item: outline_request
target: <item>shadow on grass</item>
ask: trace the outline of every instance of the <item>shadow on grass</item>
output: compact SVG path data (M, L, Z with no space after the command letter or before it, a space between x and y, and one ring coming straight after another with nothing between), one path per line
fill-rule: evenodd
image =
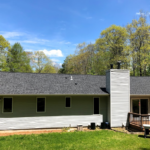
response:
M146 137L144 135L138 135L138 137L143 138L145 138ZM146 136L147 139L148 138L150 138L150 136Z

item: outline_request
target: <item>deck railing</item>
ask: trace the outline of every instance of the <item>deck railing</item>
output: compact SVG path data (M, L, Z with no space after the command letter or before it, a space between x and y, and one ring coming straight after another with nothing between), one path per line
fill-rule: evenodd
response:
M128 115L128 119L129 125L132 124L130 125L135 125L135 126L143 128L143 124L150 124L150 114L141 114L133 113L129 112Z

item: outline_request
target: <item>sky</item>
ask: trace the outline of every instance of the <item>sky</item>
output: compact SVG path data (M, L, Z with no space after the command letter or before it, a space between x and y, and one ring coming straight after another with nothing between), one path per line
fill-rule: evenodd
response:
M93 43L100 37L100 32L107 28L113 24L122 26L126 26L127 24L132 22L133 19L138 19L140 10L149 13L150 9L150 0L23 0L0 0L0 35L3 35L10 43L12 45L18 41L23 47L25 51L43 51L53 62L58 64L61 66L65 59L67 55L73 54L76 48L77 44L85 42L88 44Z

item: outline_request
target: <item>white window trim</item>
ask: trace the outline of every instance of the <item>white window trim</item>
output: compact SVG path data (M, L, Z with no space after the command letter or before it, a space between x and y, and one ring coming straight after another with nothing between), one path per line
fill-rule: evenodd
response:
M72 97L68 96L66 96L65 99L65 108L72 108ZM66 107L66 98L70 98L70 107Z
M99 98L99 115L100 113L100 97L93 97L93 115L97 115L98 114L94 114L94 98Z
M150 104L149 100L150 101L148 97L138 97L136 98L131 98L131 108L130 109L133 114L133 107L132 106L133 100L139 100L140 101L142 99L148 99L148 115L150 111L149 102ZM139 110L139 114L141 114L141 106L140 104Z
M36 97L36 113L45 113L46 111L46 97ZM39 98L44 98L45 100L45 104L44 111L40 112L37 111L37 99Z
M6 114L10 114L13 113L13 97L3 97L2 100L2 113ZM4 112L4 99L6 98L11 98L12 100L12 112Z

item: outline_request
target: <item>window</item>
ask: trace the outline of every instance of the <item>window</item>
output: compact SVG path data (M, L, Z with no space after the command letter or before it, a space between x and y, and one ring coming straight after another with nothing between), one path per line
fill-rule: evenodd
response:
M37 98L37 112L45 112L45 98Z
M148 114L148 107L149 103L148 105L148 99L143 99L137 98L139 99L132 99L132 104L131 102L132 106L131 110L133 113L144 114Z
M12 98L4 98L4 102L3 105L4 103L3 108L3 112L12 112Z
M71 102L70 97L66 97L66 107L71 107Z
M99 114L99 98L94 98L94 114Z

